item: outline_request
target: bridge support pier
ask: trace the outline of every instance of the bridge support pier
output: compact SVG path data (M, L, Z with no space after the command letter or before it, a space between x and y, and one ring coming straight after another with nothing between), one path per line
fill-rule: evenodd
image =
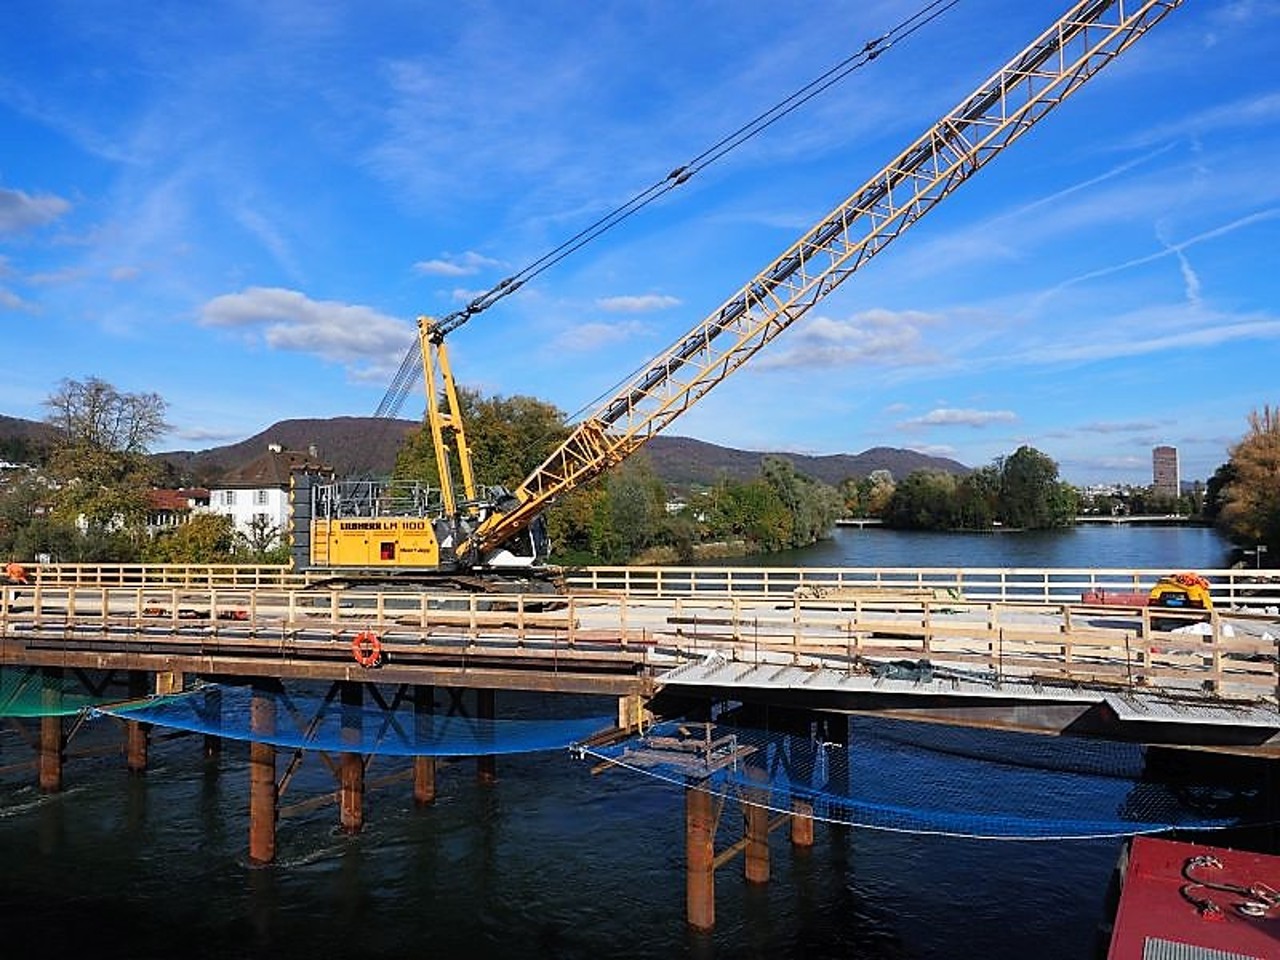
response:
M340 779L339 800L341 829L348 834L359 833L363 826L364 758L361 752L343 752L340 756ZM355 682L342 682L341 688L343 740L354 746L360 744L362 733L363 684Z
M207 713L206 718L209 723L217 728L221 728L222 718L222 691L216 688L207 693L205 701ZM222 746L222 739L215 735L206 733L203 738L203 757L208 765L216 765L221 756Z
M686 850L686 912L688 925L698 930L711 931L715 924L715 856L714 845L718 816L715 805L715 798L707 791L689 783L685 790Z
M770 830L770 810L763 804L768 798L768 786L748 792L743 801L744 841L744 878L748 883L765 884L770 878L770 863L768 839ZM752 779L767 781L767 771L757 767L749 767L748 774Z
M811 848L814 843L814 809L812 804L806 800L794 799L792 806L792 814L790 818L790 839L794 848Z
M47 793L56 793L62 789L62 781L65 745L65 739L61 714L51 713L40 718L40 740L38 760L38 777L40 790ZM62 668L42 668L43 691L42 697L46 705L52 709L58 706L62 676Z
M477 699L477 717L482 720L494 720L496 713L496 695L494 689L476 689ZM477 757L477 776L480 782L486 784L494 784L497 780L496 755L492 754L487 754Z
M256 736L250 743L250 791L249 858L252 863L265 864L274 861L276 843L277 793L275 755L275 746L255 738L274 734L276 723L276 702L255 688L250 707L251 729Z
M132 774L140 774L146 771L148 763L148 756L150 724L128 719L126 723L126 759L128 771ZM131 699L143 699L149 694L148 673L141 671L128 671L128 694Z
M413 778L413 791L414 801L421 806L434 802L436 795L436 758L432 756L420 756L414 757ZM432 726L434 710L434 687L418 685L413 688L413 698L415 725L415 734L419 744L425 739Z

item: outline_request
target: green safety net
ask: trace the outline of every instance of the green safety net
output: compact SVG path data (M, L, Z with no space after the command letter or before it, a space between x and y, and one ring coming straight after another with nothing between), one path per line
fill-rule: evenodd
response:
M38 668L0 668L0 717L34 718L48 716L64 716L78 714L97 705L119 699L118 695L93 695L86 692L78 678L45 671Z

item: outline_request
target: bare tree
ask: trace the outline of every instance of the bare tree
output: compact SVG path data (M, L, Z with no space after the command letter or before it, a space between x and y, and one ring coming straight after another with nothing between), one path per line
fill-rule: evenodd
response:
M96 377L83 380L64 379L44 404L49 412L45 420L60 431L63 445L73 447L90 447L114 453L140 454L145 452L167 427L165 420L166 403L157 393L122 393L112 385Z

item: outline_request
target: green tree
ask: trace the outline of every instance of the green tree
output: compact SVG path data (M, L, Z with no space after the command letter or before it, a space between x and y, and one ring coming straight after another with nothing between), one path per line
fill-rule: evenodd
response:
M1252 411L1249 416L1249 433L1230 450L1230 479L1222 489L1222 504L1218 519L1220 527L1234 543L1248 547L1263 545L1273 563L1280 552L1280 409L1268 406L1259 411Z
M800 547L809 545L829 535L836 519L842 514L843 502L838 492L833 488L797 472L792 461L783 457L768 456L763 459L761 475L791 516L791 535L786 547Z
M666 520L664 487L653 472L647 458L634 457L606 475L605 481L608 509L608 528L610 532L607 555L608 562L624 562L659 540L659 532Z
M793 522L791 514L774 489L762 476L746 483L724 480L713 490L710 527L716 536L723 538L742 538L752 549L766 552L784 549L791 544L793 535Z
M961 528L975 530L991 528L998 509L1000 478L995 465L989 465L966 474L960 481L955 494L955 520Z
M460 419L464 425L476 483L482 486L503 485L511 490L539 465L568 433L563 413L551 404L528 396L484 397L477 391L459 388ZM399 452L393 475L395 479L439 484L439 474L430 430L424 427L410 434ZM455 464L453 477L460 476Z
M290 553L279 526L264 514L254 514L245 530L235 530L233 537L233 551L236 558L249 563L258 564L288 563Z
M573 565L605 562L604 549L608 511L604 505L607 494L602 484L594 482L572 491L559 499L553 509L547 512L548 533L551 543L551 561L558 564Z
M85 560L128 560L139 554L147 510L146 491L150 488L154 470L146 452L165 427L165 402L155 393L126 394L97 377L83 381L64 380L45 402L48 422L58 430L47 469L54 484L52 504L54 518L65 524L73 524L83 531L84 542L76 552Z
M901 483L897 484L884 513L884 520L887 525L902 529L941 530L954 529L958 525L958 482L955 476L944 471L923 469L911 472Z
M1071 525L1078 510L1076 496L1073 488L1059 480L1057 464L1048 456L1025 444L1008 457L996 461L1000 479L999 490L999 512L1001 521L1008 526L1025 529L1046 529Z
M1218 467L1214 474L1207 481L1202 512L1204 519L1218 526L1226 533L1225 524L1220 523L1220 514L1226 500L1226 491L1238 476L1233 462L1229 461Z
M198 513L172 530L158 535L144 548L143 557L147 562L164 563L209 564L232 562L234 556L235 535L232 517L227 515L210 513Z

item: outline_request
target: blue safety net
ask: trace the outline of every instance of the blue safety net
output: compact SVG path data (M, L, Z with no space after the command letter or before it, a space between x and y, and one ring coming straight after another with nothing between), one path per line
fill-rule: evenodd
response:
M211 684L184 693L95 707L91 713L237 740L263 742L279 747L335 752L411 756L470 756L511 754L564 749L614 725L613 716L548 719L490 719L415 711L411 700L364 698L360 704L342 703L336 689L296 692Z
M849 744L826 741L818 735L774 732L714 723L664 722L636 737L605 747L576 746L575 754L652 777L786 813L800 813L820 820L879 830L1003 840L1092 839L1183 829L1206 830L1240 825L1242 814L1198 804L1195 784L1170 784L1147 778L1142 745L982 730L863 717L851 718Z

